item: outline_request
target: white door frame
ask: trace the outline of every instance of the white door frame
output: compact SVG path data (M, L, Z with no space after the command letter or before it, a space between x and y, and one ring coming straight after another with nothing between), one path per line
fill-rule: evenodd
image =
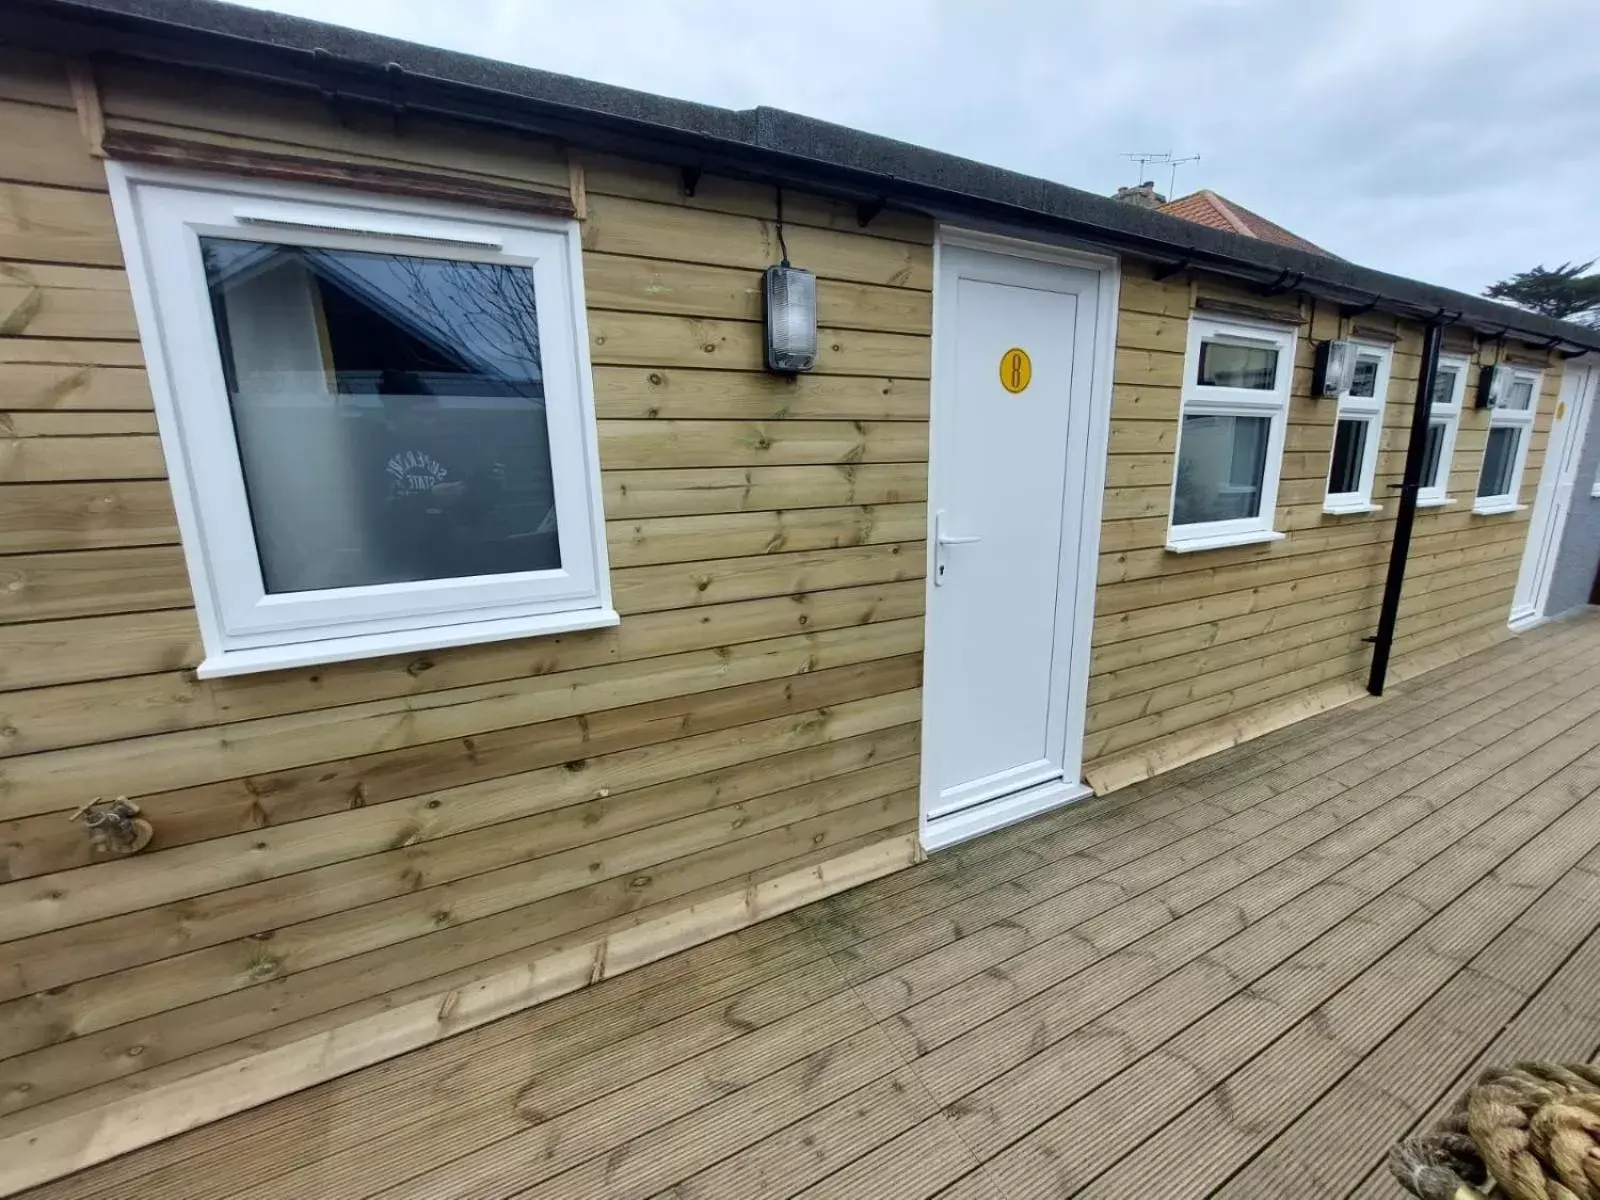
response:
M1551 512L1560 484L1559 473L1569 452L1580 455L1596 402L1596 383L1600 376L1600 357L1592 354L1566 361L1557 404L1565 406L1566 416L1554 418L1541 469L1534 507L1527 529L1525 546L1508 624L1513 630L1522 631L1543 623L1567 516L1572 506L1559 513ZM1523 599L1529 588L1533 594Z
M1120 282L1119 260L1114 256L969 229L941 226L935 239L929 465L927 562L925 605L932 611L936 552L931 521L938 510L941 464L933 428L954 398L951 392L953 381L938 370L941 343L955 333L941 329L941 248L960 247L1096 272L1099 281L1087 419L1073 422L1069 429L1069 463L1082 463L1082 491L1068 485L1063 491L1064 522L1078 521L1078 555L1069 580L1064 569L1060 582L1059 602L1071 605L1072 644L1067 658L1067 745L1081 747L1085 733L1087 691L1109 433ZM1068 780L930 820L928 815L939 794L929 740L931 691L924 680L923 694L919 840L924 850L931 852L1094 793L1080 780ZM925 664L932 658L925 641Z

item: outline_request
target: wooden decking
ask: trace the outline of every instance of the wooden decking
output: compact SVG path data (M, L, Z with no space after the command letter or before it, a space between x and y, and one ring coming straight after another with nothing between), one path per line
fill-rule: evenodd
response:
M787 1196L967 1200L1036 1197L1398 1197L1380 1163L1391 1142L1424 1121L1483 1063L1524 1057L1591 1058L1600 1050L1600 617L1585 614L1395 687L1383 702L1351 705L1129 790L980 840L900 874L432 1047L147 1149L32 1194L65 1200L297 1200Z

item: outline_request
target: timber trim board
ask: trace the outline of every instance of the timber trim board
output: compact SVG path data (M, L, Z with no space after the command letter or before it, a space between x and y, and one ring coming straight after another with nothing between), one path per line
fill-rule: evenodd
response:
M0 1139L0 1196L9 1196L204 1124L414 1050L915 864L923 857L915 835L903 834L683 909L495 974L472 985L452 989L198 1074Z
M104 134L103 151L108 159L312 185L331 186L540 215L573 218L577 213L573 193L559 195L434 172L371 164L316 159L113 128Z

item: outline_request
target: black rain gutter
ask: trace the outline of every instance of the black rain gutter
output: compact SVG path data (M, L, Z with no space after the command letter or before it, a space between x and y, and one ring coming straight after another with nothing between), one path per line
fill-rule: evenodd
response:
M951 219L992 222L1066 235L1161 264L1184 263L1266 288L1292 277L1296 289L1339 302L1372 303L1393 314L1424 322L1443 308L1458 312L1457 322L1481 334L1504 330L1569 351L1600 350L1600 333L1457 292L1160 214L1063 185L770 108L735 111L600 84L212 0L6 0L3 38L84 57L116 55L283 85L322 95L337 105L356 102L395 114L422 113L554 139L646 160L822 192L877 210L885 205Z
M1423 351L1417 382L1408 444L1399 496L1399 506L1376 635L1366 640L1374 645L1367 689L1372 696L1383 695L1396 630L1427 446L1433 392L1444 329L1452 319L1441 310L1425 326Z

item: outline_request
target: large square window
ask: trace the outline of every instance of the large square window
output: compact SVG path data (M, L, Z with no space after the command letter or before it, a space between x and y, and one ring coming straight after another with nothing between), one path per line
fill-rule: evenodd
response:
M461 212L424 203L113 166L116 196L207 652L202 675L224 674L612 624L575 224L566 221Z
M1182 552L1280 539L1283 535L1272 530L1297 332L1292 328L1196 317L1190 321L1167 549Z
M1338 400L1324 510L1331 513L1356 513L1376 511L1373 492L1379 454L1381 447L1384 406L1393 352L1387 347L1359 345L1349 387Z

